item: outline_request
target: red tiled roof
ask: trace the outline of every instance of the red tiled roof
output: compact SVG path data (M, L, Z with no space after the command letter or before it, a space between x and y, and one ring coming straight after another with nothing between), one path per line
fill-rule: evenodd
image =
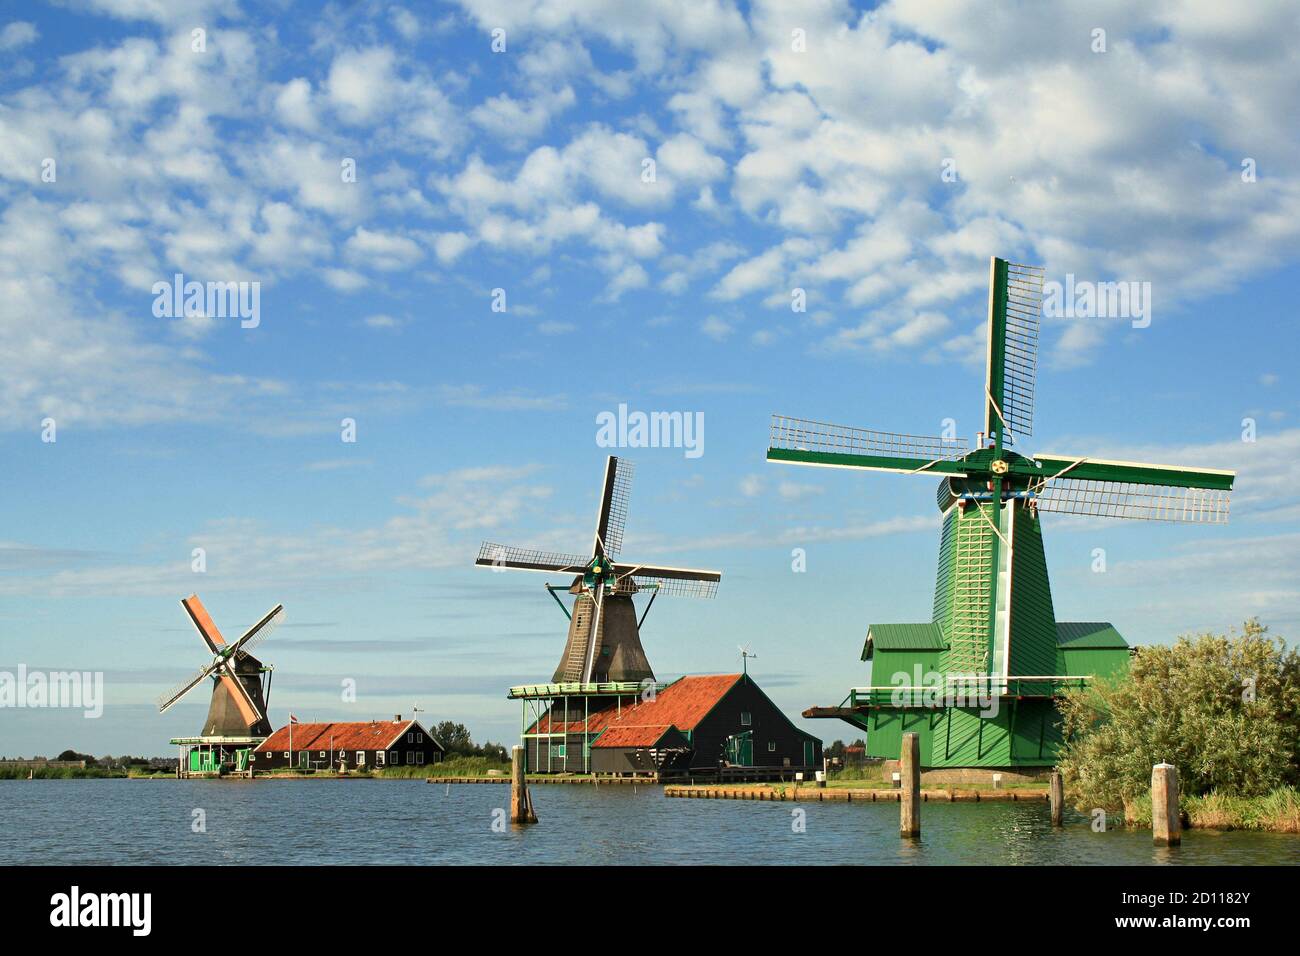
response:
M292 743L294 751L331 749L336 750L376 750L385 749L410 730L415 729L434 739L416 720L410 719L399 722L387 721L297 723L292 725ZM256 750L264 752L290 750L290 726L286 725L273 733Z
M584 725L589 733L596 733L603 729L618 716L618 708L612 707L607 709L590 713L585 723L581 717L570 719L567 723L562 719L552 718L551 713L544 714L541 718L528 728L527 733L583 733ZM559 717L563 717L563 707L552 708L560 712ZM571 711L570 718L574 717Z
M632 747L653 746L667 733L674 728L670 725L639 725L635 726L614 726L606 729L594 746L609 747Z
M683 732L690 732L741 678L741 674L685 676L657 693L655 699L624 708L621 715L610 721L607 728L593 743L593 747L618 747L653 746L668 728L674 727Z

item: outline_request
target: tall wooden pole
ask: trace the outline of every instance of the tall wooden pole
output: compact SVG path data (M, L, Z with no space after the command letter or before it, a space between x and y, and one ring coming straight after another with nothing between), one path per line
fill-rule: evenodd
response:
M902 791L900 797L900 837L913 838L920 836L920 769L919 736L915 733L903 734L900 758L900 783Z
M1061 772L1052 772L1050 778L1050 785L1049 790L1051 813L1051 826L1060 827L1063 823L1063 805L1064 801L1063 784L1063 778Z
M515 745L512 750L511 810L510 814L511 822L519 824L536 823L537 818L533 809L527 786L525 752L523 746Z
M1181 822L1179 814L1179 789L1177 771L1173 765L1162 763L1153 767L1151 787L1153 841L1156 846L1175 846L1181 843Z

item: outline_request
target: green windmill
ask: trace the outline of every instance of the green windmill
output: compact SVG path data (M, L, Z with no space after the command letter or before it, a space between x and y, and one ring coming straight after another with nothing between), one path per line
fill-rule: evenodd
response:
M1042 512L1201 523L1226 523L1234 472L1094 459L1078 455L1020 454L1009 449L1031 434L1043 269L991 259L984 427L973 450L962 441L875 431L774 416L768 459L775 462L941 476L936 500L943 517L932 621L924 624L871 624L861 658L872 662L872 686L853 688L839 706L810 708L804 716L841 718L866 732L868 756L897 758L903 732L919 733L924 767L1029 767L1053 765L1061 737L1055 699L1095 678L1127 669L1130 650L1123 637L1107 622L1061 623L1055 618L1039 519Z

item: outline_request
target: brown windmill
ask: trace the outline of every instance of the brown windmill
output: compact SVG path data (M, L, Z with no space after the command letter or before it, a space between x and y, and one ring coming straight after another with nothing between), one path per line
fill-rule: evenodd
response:
M567 591L575 596L572 613L560 602L570 621L565 649L552 679L556 683L569 682L592 683L653 681L654 675L643 648L638 630L658 594L703 597L715 596L721 572L640 564L620 559L633 468L631 462L610 455L607 462L593 546L589 556L521 549L485 542L475 564L497 570L516 569L555 574L575 574ZM650 590L651 598L640 618L633 603L634 594ZM566 589L546 585L551 592Z
M226 642L197 596L192 595L181 602L195 627L213 657L194 676L159 698L159 713L166 711L207 679L212 681L211 702L201 735L203 739L224 738L239 740L269 736L272 731L266 711L271 668L252 656L251 650L266 638L283 617L283 605L277 605L232 644ZM263 687L263 674L268 676L267 687Z

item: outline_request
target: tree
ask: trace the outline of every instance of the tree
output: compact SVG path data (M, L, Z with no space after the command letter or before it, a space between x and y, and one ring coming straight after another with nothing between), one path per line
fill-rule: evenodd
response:
M469 730L462 724L449 721L443 721L437 725L433 734L444 747L448 755L464 755L471 756L477 754L477 749L474 744Z
M1286 649L1284 640L1267 637L1267 628L1251 619L1239 634L1183 636L1173 645L1140 647L1128 674L1097 682L1061 701L1064 741L1058 762L1067 787L1079 806L1118 808L1149 791L1152 765L1164 761L1177 767L1182 793L1196 796L1212 791L1241 796L1258 796L1280 787L1300 785L1300 652Z

